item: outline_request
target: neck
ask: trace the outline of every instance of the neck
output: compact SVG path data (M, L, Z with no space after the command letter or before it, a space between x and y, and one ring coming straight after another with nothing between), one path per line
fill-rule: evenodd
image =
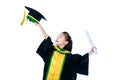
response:
M56 45L60 48L64 48L64 45Z

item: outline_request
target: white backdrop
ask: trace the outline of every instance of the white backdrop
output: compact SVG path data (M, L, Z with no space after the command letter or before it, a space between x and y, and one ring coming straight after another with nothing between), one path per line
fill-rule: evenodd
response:
M91 47L88 41L84 31L87 29L89 31L92 38L98 50L98 54L94 54L90 57L89 72L89 76L86 76L78 74L78 76L77 80L104 80L102 79L109 80L107 79L115 80L115 79L119 80L120 68L119 70L120 65L119 61L120 61L119 55L120 51L119 50L120 40L119 36L120 32L119 33L120 19L120 4L119 0L4 0L0 2L0 23L1 27L0 28L0 80L42 80L43 68L44 63L43 62L41 58L41 57L36 54L36 50L39 45L44 38L40 31L38 27L31 23L27 22L22 26L20 26L20 23L23 17L24 6L28 6L33 8L41 12L47 19L47 21L42 20L41 23L47 32L52 38L53 42L59 33L63 31L66 31L70 33L72 37L73 41L73 54L78 53L82 55L89 51Z

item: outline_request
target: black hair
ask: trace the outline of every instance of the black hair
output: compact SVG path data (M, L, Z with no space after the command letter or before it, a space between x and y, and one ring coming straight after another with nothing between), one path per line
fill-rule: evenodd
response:
M62 32L65 36L66 41L68 41L68 44L63 48L71 52L72 50L72 45L73 43L71 37L68 32L64 32L66 31Z

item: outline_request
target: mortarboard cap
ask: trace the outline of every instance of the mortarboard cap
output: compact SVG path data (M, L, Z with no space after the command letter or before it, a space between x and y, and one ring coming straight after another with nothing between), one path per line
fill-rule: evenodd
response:
M25 7L29 12L27 16L26 16L26 12L24 10L24 15L23 19L21 23L21 25L23 25L25 18L26 18L30 21L34 23L40 23L38 22L42 19L46 20L46 19L41 13L36 10L26 6Z

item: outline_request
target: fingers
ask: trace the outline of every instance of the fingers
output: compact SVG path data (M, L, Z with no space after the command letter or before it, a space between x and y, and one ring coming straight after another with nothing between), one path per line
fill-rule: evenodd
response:
M97 49L95 45L94 47L93 45L92 50L94 53L97 53Z
M96 46L93 46L89 52L89 56L90 55L94 53L97 53L97 49Z

